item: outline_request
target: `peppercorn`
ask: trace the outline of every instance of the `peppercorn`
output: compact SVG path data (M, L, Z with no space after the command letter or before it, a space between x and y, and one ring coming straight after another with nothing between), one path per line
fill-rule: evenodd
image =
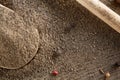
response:
M111 76L109 72L107 72L106 74L105 72L105 77L108 78Z
M57 70L53 70L55 71L52 71L52 75L57 76L58 75L58 71Z

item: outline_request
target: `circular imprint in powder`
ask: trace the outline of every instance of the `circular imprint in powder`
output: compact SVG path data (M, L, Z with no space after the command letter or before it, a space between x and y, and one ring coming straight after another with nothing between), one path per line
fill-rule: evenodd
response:
M8 69L17 69L24 66L33 59L33 58L37 52L39 43L39 34L37 30L37 29L32 26L28 26L27 23L24 22L22 18L12 11L8 9L3 6L0 5L0 67Z

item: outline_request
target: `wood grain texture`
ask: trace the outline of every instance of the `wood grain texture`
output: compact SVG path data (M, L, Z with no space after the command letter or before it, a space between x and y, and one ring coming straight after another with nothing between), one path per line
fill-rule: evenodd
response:
M119 26L120 22L120 16L115 12L111 9L105 5L105 4L98 0L76 0L77 2L86 8L95 15L106 23L118 32L120 33L120 24Z

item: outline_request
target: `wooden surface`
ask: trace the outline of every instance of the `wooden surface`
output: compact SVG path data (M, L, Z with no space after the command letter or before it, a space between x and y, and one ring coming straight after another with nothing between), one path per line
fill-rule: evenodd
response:
M120 33L120 24L119 26L120 22L120 18L119 14L118 14L111 9L103 3L101 1L97 0L76 0L79 4L83 6L91 12L96 16L106 23L107 24L112 28L118 32Z
M111 2L107 0L99 0L101 1L113 10L120 15L120 4L113 2Z
M73 0L13 0L12 6L11 4L13 10L22 17L23 17L23 21L25 21L28 25L32 25L36 28L38 29L40 38L40 46L36 56L29 64L22 68L17 70L12 70L0 69L1 73L0 72L1 80L104 80L104 75L99 72L99 68L101 68L106 72L110 72L111 75L110 80L119 80L120 78L120 69L116 69L112 66L117 62L120 61L120 34L119 34L102 21L95 16L83 7ZM55 77L50 74L54 69L59 71L59 75ZM105 0L102 0L109 6L113 6L112 9L117 9L119 10L118 6L114 6ZM119 11L115 10L115 11L119 13Z

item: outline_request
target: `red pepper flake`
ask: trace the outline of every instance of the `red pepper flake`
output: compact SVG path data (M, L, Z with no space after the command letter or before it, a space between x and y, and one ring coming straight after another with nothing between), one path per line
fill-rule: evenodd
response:
M58 71L57 70L53 70L55 71L52 71L52 75L57 76L58 75Z

